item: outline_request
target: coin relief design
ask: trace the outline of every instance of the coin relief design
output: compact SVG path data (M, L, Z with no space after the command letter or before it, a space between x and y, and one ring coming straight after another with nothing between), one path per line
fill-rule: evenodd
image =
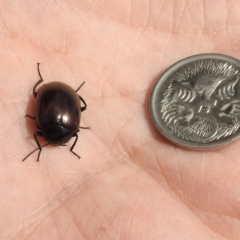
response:
M237 138L240 130L240 62L233 58L217 54L205 54L203 55L197 55L183 60L174 65L165 72L158 82L154 89L151 100L151 112L155 123L160 131L171 140L178 144L193 147L213 147L223 145Z

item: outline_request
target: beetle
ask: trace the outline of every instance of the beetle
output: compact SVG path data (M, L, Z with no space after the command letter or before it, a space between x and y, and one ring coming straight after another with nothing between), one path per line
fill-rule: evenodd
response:
M27 155L22 161L24 161L33 153L38 150L39 150L37 161L39 161L40 156L42 148L50 144L60 146L66 146L66 144L71 138L75 137L75 140L70 149L73 154L79 158L81 157L76 153L73 150L78 140L78 133L80 128L86 129L90 129L90 127L80 127L79 124L80 124L81 112L86 111L87 105L83 98L79 95L77 93L85 82L84 82L75 90L66 84L61 82L50 82L45 84L41 86L36 93L36 87L44 81L41 75L40 70L40 63L37 64L38 74L40 78L33 88L33 95L36 99L35 112L35 118L27 114L26 116L36 121L39 131L34 132L34 138L36 143L38 147ZM41 137L47 141L47 144L41 146L37 137Z

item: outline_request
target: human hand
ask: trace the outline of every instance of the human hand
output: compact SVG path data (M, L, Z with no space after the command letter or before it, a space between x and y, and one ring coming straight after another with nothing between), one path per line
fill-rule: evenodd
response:
M0 134L2 146L0 155L1 173L1 222L1 239L79 239L146 240L239 239L239 193L238 180L239 172L238 149L240 143L212 152L192 152L172 145L161 136L154 127L149 115L149 101L150 93L155 81L166 68L177 61L190 55L208 52L216 52L230 55L239 58L238 49L239 15L237 11L239 2L224 1L194 2L184 0L174 1L49 1L45 2L11 1L0 3L1 51L1 125ZM47 147L43 149L40 162L36 162L37 153L30 156L25 162L20 161L36 147L33 136L36 127L34 122L24 118L25 114L34 114L32 92L32 88L38 79L36 63L41 62L41 72L45 82L54 81L62 81L76 89L84 80L86 83L79 93L87 102L88 108L82 115L81 126L91 126L93 131L81 130L75 150L81 157L80 161L69 151L72 141L65 147Z

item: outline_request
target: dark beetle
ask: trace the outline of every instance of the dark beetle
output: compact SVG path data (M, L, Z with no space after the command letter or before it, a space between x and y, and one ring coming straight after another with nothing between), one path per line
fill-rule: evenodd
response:
M23 161L27 159L31 154L38 150L39 150L37 161L39 161L40 154L42 150L42 147L49 145L57 145L64 146L73 136L76 139L70 149L71 152L79 158L80 158L73 150L74 147L78 139L79 128L89 128L87 127L79 127L81 114L87 107L86 103L81 96L76 93L82 86L85 83L83 82L75 92L70 86L60 82L52 82L45 84L39 88L38 92L36 92L36 88L39 84L43 82L43 79L40 72L39 67L40 64L38 62L38 72L40 79L35 85L33 89L33 94L36 99L35 114L35 118L29 115L25 115L37 121L37 128L41 131L35 131L34 136L38 148L33 151L26 156ZM48 143L42 146L40 144L37 137L43 137ZM81 101L84 104L81 108Z

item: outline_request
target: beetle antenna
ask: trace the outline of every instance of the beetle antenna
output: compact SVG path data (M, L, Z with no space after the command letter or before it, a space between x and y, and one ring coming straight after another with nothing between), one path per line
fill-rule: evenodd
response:
M78 92L80 89L85 83L85 80L77 89L75 92Z
M40 148L36 148L36 149L29 153L22 161L25 161L29 156L35 152L35 151L40 150ZM40 147L42 148L50 144L51 143L48 143L42 146ZM39 155L38 158L39 159ZM39 161L40 160L38 160L38 161Z
M44 81L41 75L39 65L40 67L40 63L37 63L38 68L38 72L40 79L35 85L33 89L33 94L36 99L37 94L36 89L36 88L40 83Z

